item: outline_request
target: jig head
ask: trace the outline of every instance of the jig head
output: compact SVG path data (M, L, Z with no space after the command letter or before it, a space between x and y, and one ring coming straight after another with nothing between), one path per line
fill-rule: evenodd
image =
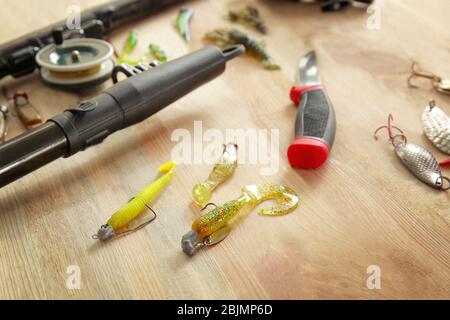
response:
M439 164L432 154L427 150L420 146L406 142L408 141L402 130L392 124L393 117L390 113L388 120L388 125L382 126L377 129L374 134L375 140L378 140L378 132L383 129L387 129L389 138L389 140L394 147L397 155L408 169L413 174L420 180L430 186L437 189L444 190L450 189L450 180L446 177L442 176ZM445 187L444 182L446 180L449 186ZM394 134L395 129L398 133Z
M205 246L213 245L225 239L231 231L231 227L232 221L244 207L252 208L264 201L269 200L277 200L278 206L267 209L261 209L258 213L262 215L275 216L288 214L297 208L299 199L295 191L287 187L277 184L267 183L269 184L250 185L243 188L241 194L237 199L226 202L224 205L215 208L195 220L192 225L192 230L183 236L181 243L182 248L185 253L190 256L194 255L197 250ZM209 206L208 204L204 209Z
M7 125L8 109L6 105L0 105L0 143L4 142L6 138L7 132Z
M420 77L430 79L434 88L441 93L450 94L450 80L444 80L440 77L434 74L420 69L418 63L414 62L411 67L411 74L408 78L408 85L413 88L418 88L418 86L413 83L413 79L417 77Z
M192 20L193 16L194 13L192 9L188 8L182 8L180 10L175 23L175 26L177 30L184 40L189 44L191 39L190 30L190 24Z
M156 213L147 205L172 179L174 172L175 162L171 161L161 166L159 170L163 175L154 181L149 185L140 193L112 215L105 225L102 226L96 234L92 238L104 241L134 232L144 227L156 219ZM130 224L142 214L147 207L153 214L151 218L136 227L130 228Z
M232 175L235 170L237 166L237 155L238 145L231 143L225 145L222 157L219 160L214 167L212 171L205 182L199 183L194 186L192 193L195 203L201 207L203 207L210 201L212 192L219 184L223 183L226 179Z
M210 41L222 47L231 45L242 44L246 49L246 53L255 57L262 62L264 67L269 70L275 70L280 69L280 65L272 58L264 47L263 44L259 42L245 33L238 30L217 29L212 31L205 34L205 40Z
M443 112L443 110L436 106L436 102L433 99L429 101L429 105L425 109L422 114L422 124L424 132L428 139L441 151L445 153L450 154L450 120L448 116Z

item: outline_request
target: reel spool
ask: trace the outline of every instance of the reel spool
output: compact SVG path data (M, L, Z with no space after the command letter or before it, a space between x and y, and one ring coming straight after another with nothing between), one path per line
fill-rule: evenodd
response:
M36 61L40 68L40 73L42 81L48 85L62 89L77 91L81 91L101 84L110 78L114 65L113 55L114 51L112 45L105 41L92 38L79 38L62 41L58 41L41 49L36 56Z

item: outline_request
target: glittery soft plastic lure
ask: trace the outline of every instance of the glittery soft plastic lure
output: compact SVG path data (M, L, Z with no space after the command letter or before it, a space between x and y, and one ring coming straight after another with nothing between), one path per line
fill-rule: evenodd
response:
M220 184L225 181L228 177L232 175L235 170L237 166L237 150L238 148L236 144L229 143L224 147L224 151L222 156L215 166L205 182L199 183L194 186L192 193L195 203L201 207L204 207L210 200L212 191Z
M280 69L280 65L271 57L261 43L256 40L252 38L248 35L238 30L234 30L216 29L216 30L206 33L205 38L206 40L211 41L220 46L227 46L231 45L240 44L244 45L248 54L252 55L261 60L265 68L269 70L275 70Z
M411 74L409 78L408 79L408 84L409 86L414 88L418 88L418 86L414 84L412 80L417 77L420 77L430 79L435 90L436 90L442 93L449 94L450 94L450 80L445 80L438 76L430 72L424 71L420 69L418 63L414 62L412 65L411 70Z
M7 124L8 108L4 105L0 105L0 143L5 141L7 132Z
M99 229L98 233L93 236L94 239L98 239L104 241L133 232L144 227L155 219L156 215L154 211L148 207L148 203L171 181L174 173L175 162L171 161L161 166L159 170L163 175L154 181L149 185L140 193L130 201L122 208L115 212L110 218L105 225L104 225ZM137 219L144 211L146 208L150 209L154 215L151 219L134 228L128 228L133 220Z
M239 23L245 26L254 28L258 31L263 34L267 34L267 27L261 17L257 8L253 6L248 5L242 9L236 11L230 10L228 16L229 20L236 23Z
M19 92L14 92L13 99L16 113L21 121L28 130L30 130L43 123L42 118L39 112L30 102L28 96L25 92Z
M194 13L192 9L188 8L181 8L175 24L177 30L184 40L189 44L191 39L190 30L190 24Z
M439 164L432 154L427 150L420 146L414 144L408 143L406 138L402 130L391 124L393 120L392 115L389 115L387 126L383 126L377 129L374 134L374 138L378 140L377 133L382 129L387 129L389 136L389 140L394 147L397 155L405 166L420 180L430 186L437 189L444 190L450 189L450 182L449 178L442 176ZM397 130L399 133L394 135L393 130ZM445 182L447 182L448 186L445 186Z
M195 220L192 225L192 230L183 236L181 244L183 251L190 256L194 255L197 250L205 246L213 245L225 239L231 231L231 226L239 212L245 207L250 209L264 201L269 200L277 200L278 206L267 209L261 209L258 213L262 215L275 216L288 214L297 208L299 200L297 194L291 189L281 185L267 183L269 184L250 185L243 188L241 195L237 199L229 201L223 205L215 208L204 215Z
M450 120L448 116L437 106L434 100L430 100L429 105L425 109L422 114L422 123L424 132L428 139L440 150L445 153L450 154Z
M162 63L167 62L167 56L164 50L158 45L154 44L150 44L149 46L149 50L152 55L158 62Z
M134 59L130 58L130 57L134 51L138 43L138 35L136 31L132 30L128 34L124 47L122 51L119 55L117 59L118 64L120 64L125 63L133 66L138 64L143 61L140 57L140 59Z

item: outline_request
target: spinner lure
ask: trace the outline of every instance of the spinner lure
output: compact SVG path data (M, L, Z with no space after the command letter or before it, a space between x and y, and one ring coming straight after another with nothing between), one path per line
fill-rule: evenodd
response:
M250 185L243 188L241 194L237 199L229 201L222 205L213 209L196 219L192 225L192 230L184 235L181 243L182 249L187 255L191 256L195 254L197 250L205 246L211 246L225 239L231 231L232 226L239 212L245 208L250 209L267 200L276 200L279 205L268 209L261 209L258 213L262 215L275 216L288 214L297 208L299 199L296 193L291 189L282 185L267 183L269 184Z
M429 105L425 109L422 114L422 122L423 130L428 139L441 151L445 153L450 154L450 119L441 108L437 107L434 100L430 100Z
M438 162L430 152L421 146L407 142L407 139L402 130L392 124L393 116L389 114L388 124L377 129L374 134L374 139L378 139L377 133L383 129L387 129L389 137L389 140L394 147L397 155L405 166L420 180L430 186L437 189L444 190L450 189L450 182L449 178L442 176L440 166ZM396 135L394 130L398 132Z
M4 142L6 138L7 130L7 126L8 108L4 105L0 105L0 143Z
M415 61L412 65L411 70L411 74L408 79L408 84L409 86L414 88L418 88L418 86L417 85L413 83L413 79L419 77L423 78L430 79L434 88L441 93L450 94L450 80L446 80L430 72L425 71L420 69L418 64Z

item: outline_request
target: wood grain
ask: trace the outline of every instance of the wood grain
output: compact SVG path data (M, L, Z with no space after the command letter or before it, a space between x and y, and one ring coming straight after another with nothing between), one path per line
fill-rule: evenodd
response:
M427 146L440 160L445 158L422 135L420 115L429 98L433 96L446 112L450 112L450 97L435 93L425 81L422 89L408 89L406 81L412 59L442 76L450 77L448 62L450 37L448 25L449 2L416 0L390 1L378 1L381 11L381 30L367 30L368 15L357 9L331 14L320 14L318 7L273 1L256 1L270 29L270 34L264 38L268 49L282 65L282 71L268 72L250 58L241 58L229 64L225 74L142 123L116 134L100 145L67 159L62 159L0 190L0 298L93 299L123 298L140 299L315 299L319 298L386 299L450 299L450 214L448 193L436 191L419 182L401 165L386 140L373 141L372 130L386 122L388 113L394 113L396 125L404 129L410 141ZM199 212L191 203L191 187L206 177L212 166L180 164L172 184L152 205L159 215L155 222L142 230L125 238L105 244L94 242L91 236L108 216L151 180L160 164L169 159L175 142L171 141L171 133L180 127L192 131L194 120L201 120L204 128L279 129L280 143L276 153L280 158L279 171L274 176L261 176L261 165L242 164L231 179L214 194L214 201L219 203L237 196L241 187L251 183L273 181L289 185L299 193L302 203L294 213L281 218L263 218L251 212L224 242L189 259L180 251L180 239ZM338 121L337 137L331 158L327 165L317 171L293 171L288 164L284 153L292 140L295 111L288 98L288 92L294 80L296 63L302 54L313 48L317 52L322 78L335 107ZM110 38L120 48L130 27L140 33L139 52L143 53L148 42L157 42L174 58L204 46L202 35L211 28L231 26L223 18L226 10L250 1L192 1L189 5L196 11L192 25L193 39L190 47L183 43L172 26L177 13L176 7L117 31ZM78 4L84 8L104 1L0 0L2 24L0 43L64 18L67 5ZM85 97L53 90L42 85L36 74L18 80L1 80L10 93L17 89L26 90L35 105L47 119ZM382 290L368 290L366 268L371 265L379 265L382 272ZM81 271L81 290L66 289L67 267L78 264ZM18 119L13 117L10 123L10 137L25 131Z

